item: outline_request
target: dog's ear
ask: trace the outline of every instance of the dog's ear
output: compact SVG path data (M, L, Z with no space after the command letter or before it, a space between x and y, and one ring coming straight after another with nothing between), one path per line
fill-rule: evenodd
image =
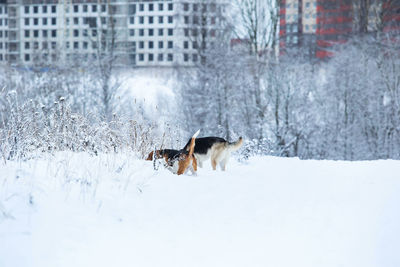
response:
M150 161L154 159L153 158L154 151L151 151L146 159L146 160Z

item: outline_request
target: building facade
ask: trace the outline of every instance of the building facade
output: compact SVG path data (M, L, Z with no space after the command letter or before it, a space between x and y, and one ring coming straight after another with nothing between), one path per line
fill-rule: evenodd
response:
M83 0L0 0L0 62L16 65L26 65L39 64L48 65L65 60L81 60L94 59L101 55L114 55L119 64L131 66L161 66L194 65L199 59L195 37L201 33L206 34L211 43L218 25L218 13L222 11L217 0Z
M400 1L396 0L388 0L366 1L367 5L361 4L365 1L344 0L282 0L280 10L280 52L283 53L288 50L301 48L304 52L312 57L323 59L332 55L330 48L337 44L343 43L356 34L364 34L380 32L386 33L395 36L400 36Z
M0 62L2 62L6 59L6 55L8 50L8 11L7 6L5 0L0 0Z

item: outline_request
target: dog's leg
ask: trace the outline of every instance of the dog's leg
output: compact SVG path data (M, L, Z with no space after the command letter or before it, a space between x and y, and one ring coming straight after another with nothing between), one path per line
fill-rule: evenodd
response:
M213 169L214 170L216 170L216 166L220 163L222 155L223 150L218 150L216 149L211 156L211 161Z
M211 162L213 170L216 170L217 163L215 159L212 159Z
M193 155L192 158L192 166L194 171L197 172L197 161L195 157Z
M179 161L178 169L177 174L180 175L184 173L189 165L190 165L190 157L185 156L185 158Z
M193 161L192 164L188 166L188 170L190 170L190 171L193 176L197 176L197 173L194 168Z
M219 164L222 171L225 171L226 169L226 164L224 160L219 163Z
M197 176L197 161L195 157L193 155L192 157L192 163L191 167L192 175Z
M226 166L229 160L229 156L228 154L225 158L220 161L220 167L222 171L226 171Z

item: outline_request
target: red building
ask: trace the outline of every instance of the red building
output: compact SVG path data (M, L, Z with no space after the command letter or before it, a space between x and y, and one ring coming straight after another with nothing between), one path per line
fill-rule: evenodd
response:
M341 0L282 0L280 11L280 53L284 54L286 50L302 48L310 56L322 59L332 55L331 47L337 44L343 43L356 34L371 34L379 32L392 35L393 37L400 36L400 0L375 0L369 1Z

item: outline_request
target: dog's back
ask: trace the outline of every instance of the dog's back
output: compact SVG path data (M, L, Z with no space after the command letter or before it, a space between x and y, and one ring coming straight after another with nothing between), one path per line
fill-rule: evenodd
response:
M243 142L243 140L241 136L238 140L239 141L233 142L229 142L224 139L225 138L215 137L202 137L196 139L196 145L194 151L195 154L208 154L209 150L215 145L220 144L224 144L225 148L230 148L234 151L240 148ZM190 139L183 149L188 150L190 143Z
M220 143L224 143L228 142L224 139L219 137L204 137L200 138L197 138L196 141L196 145L194 149L194 153L197 154L207 154L210 149L211 149L213 145ZM186 150L188 150L191 141L190 139L183 149Z

